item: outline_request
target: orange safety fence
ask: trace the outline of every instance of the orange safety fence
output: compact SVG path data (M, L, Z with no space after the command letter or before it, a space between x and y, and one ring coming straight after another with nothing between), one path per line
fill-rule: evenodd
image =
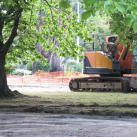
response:
M81 73L83 72L73 72L65 71L53 72L49 72L39 71L34 74L32 75L19 76L17 75L7 75L7 80L8 84L21 84L25 83L23 84L28 83L28 84L31 83L41 83L39 82L44 83L69 83L70 79L73 78L86 77L99 76L97 75L85 75ZM40 74L41 72L41 76L40 78Z
M39 82L44 83L69 83L70 79L73 78L88 77L93 77L97 76L96 77L100 75L85 75L81 73L83 72L72 72L66 71L52 72L48 72L38 71L38 72L32 75L21 76L15 75L7 75L7 80L8 84L21 84L25 83L23 84L28 83L41 83ZM137 76L137 74L126 74L123 76ZM40 74L41 72L41 76L40 78Z

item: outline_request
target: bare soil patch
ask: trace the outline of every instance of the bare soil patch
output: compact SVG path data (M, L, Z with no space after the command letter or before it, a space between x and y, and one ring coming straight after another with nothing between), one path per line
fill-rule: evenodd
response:
M52 106L44 106L47 104L35 106L23 105L17 105L17 106L13 104L9 104L11 105L0 105L0 112L22 112L39 113L44 113L61 114L78 114L87 115L94 116L92 115L101 116L110 116L125 117L123 116L137 117L137 113L133 112L120 112L116 110L110 110L110 109L106 107L103 109L102 110L100 106L96 107L77 107L76 105L66 106L62 105L64 106L54 106L52 103Z
M137 133L137 119L135 118L129 118L127 117L125 118L109 117L91 116L67 114L56 114L36 113L24 113L2 112L4 113L0 113L0 136L3 137L136 137Z
M44 113L61 114L78 114L87 115L94 116L92 115L101 116L110 116L125 117L123 116L137 117L137 113L136 112L132 112L126 111L127 112L122 112L115 110L115 108L137 108L137 106L135 105L129 105L129 104L121 106L117 105L113 106L107 105L109 106L105 105L101 106L102 105L92 105L76 104L71 104L69 105L65 104L59 105L52 103L54 102L46 101L35 101L37 102L33 103L35 99L38 100L37 99L39 100L40 98L36 96L32 97L32 96L23 95L19 93L17 93L18 95L18 97L13 97L13 99L18 99L20 100L26 97L30 99L30 101L26 100L23 100L23 103L17 102L12 102L12 101L9 103L1 103L0 108L0 112L21 112L38 113ZM114 107L114 108L112 111L110 108ZM11 97L9 101L12 100Z

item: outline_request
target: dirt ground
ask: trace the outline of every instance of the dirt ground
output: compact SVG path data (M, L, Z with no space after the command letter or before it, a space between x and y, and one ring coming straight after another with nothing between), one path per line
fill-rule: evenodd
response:
M39 137L136 137L137 135L137 119L126 118L106 117L87 116L77 115L54 114L50 114L40 113L39 114L33 113L0 113L0 137L34 137L32 136Z
M136 137L137 135L137 119L125 118L107 117L86 116L77 115L53 114L48 114L42 113L38 114L34 113L0 113L0 136L3 137L16 137L14 136L21 137L34 137L32 136L39 137Z
M62 84L53 83L45 84L42 83L40 88L40 84L31 84L17 85L9 85L10 89L14 90L23 91L29 91L27 90L32 91L40 91L55 92L65 92L63 91L67 92L71 92L69 88L69 85L64 83Z
M9 137L7 136L13 137L17 136L18 137L33 137L31 136L40 137L136 137L137 135L137 113L118 113L114 111L106 110L98 111L93 108L96 106L85 106L82 104L77 105L73 104L70 105L60 106L57 104L53 104L50 102L41 102L41 104L38 104L36 99L30 107L29 102L25 101L20 104L16 103L17 104L12 104L12 103L8 105L4 103L0 105L0 137ZM9 87L13 90L24 91L24 90L28 91L28 89L33 92L37 91L58 92L70 92L68 85L56 85L45 85L42 87L26 85L27 86L18 86L12 85ZM17 92L21 98L26 96L20 94ZM32 98L35 99L37 96Z

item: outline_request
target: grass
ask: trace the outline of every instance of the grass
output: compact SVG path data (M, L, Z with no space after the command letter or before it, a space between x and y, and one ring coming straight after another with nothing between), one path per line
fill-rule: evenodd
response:
M20 98L10 99L0 100L0 104L3 105L17 105L15 106L21 105L36 106L41 105L46 106L50 105L62 106L62 109L64 105L66 109L77 110L79 109L78 105L82 107L83 105L83 109L85 112L92 109L99 110L111 110L121 112L133 112L137 113L137 107L136 109L137 101L137 93L119 93L95 92L38 92L27 92L25 91L20 93L31 96L38 96L38 98L24 97ZM128 106L121 107L121 105L126 105ZM134 105L133 107L129 106L131 105Z
M99 92L66 92L34 92L36 93L30 92L20 92L27 95L35 96L39 96L40 98L40 100L53 102L54 103L58 102L59 104L63 103L63 104L68 102L76 104L81 103L87 105L97 104L102 105L119 105L126 104L133 105L137 105L137 93L109 93L103 92L105 93Z

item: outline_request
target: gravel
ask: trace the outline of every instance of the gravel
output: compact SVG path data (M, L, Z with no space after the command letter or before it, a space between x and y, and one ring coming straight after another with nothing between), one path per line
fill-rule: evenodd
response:
M1 113L0 116L0 136L3 137L33 137L136 137L137 135L137 119L125 118L120 118L122 119L117 118L113 118L105 117L107 118L102 117L90 116L67 115L59 114L60 115L53 114L49 114L23 113Z

